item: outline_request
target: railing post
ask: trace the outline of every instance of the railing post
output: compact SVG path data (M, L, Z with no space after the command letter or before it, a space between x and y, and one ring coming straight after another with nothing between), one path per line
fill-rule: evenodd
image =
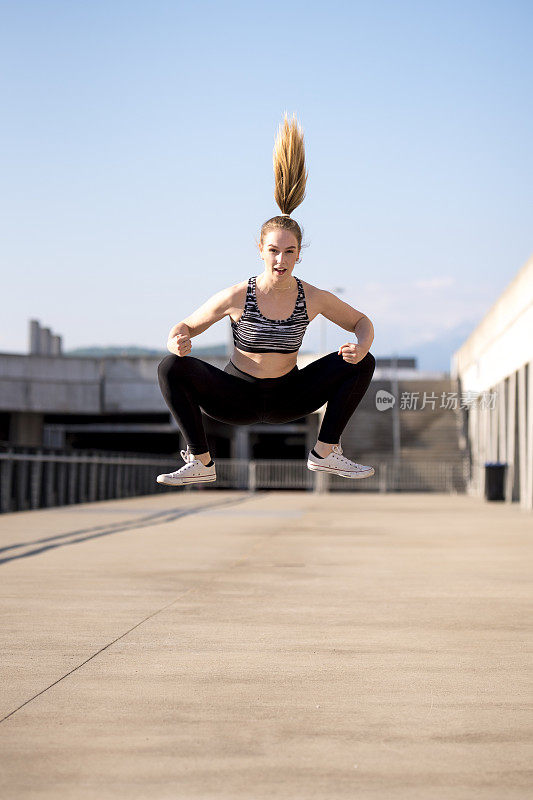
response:
M251 460L248 465L248 491L255 492L257 487L257 483L256 462Z
M387 475L388 467L387 463L383 463L379 465L379 492L384 494L387 490Z
M114 495L115 477L113 473L116 465L109 463L106 465L107 469L106 496L106 499L114 499Z
M87 502L87 494L86 490L87 480L87 462L80 462L79 466L78 483L78 494L79 502Z
M94 457L93 460L89 465L89 502L94 502L97 498L97 467L96 460Z
M115 472L115 478L116 478L115 482L114 497L118 498L122 498L122 473L123 469L121 464L119 463L115 465L116 474Z
M65 505L66 503L67 479L68 463L60 460L57 464L58 480L57 484L58 488L57 502L59 506Z
M30 508L35 509L39 508L41 494L42 472L43 465L41 460L34 460L31 464L30 495ZM40 451L36 454L39 455Z
M78 466L78 461L72 461L68 466L70 467L68 471L68 504L72 504L76 503L77 494Z
M168 467L162 458L111 454L85 455L66 453L45 454L41 452L26 454L25 450L17 453L0 454L0 512L83 502L136 496L141 493L153 494L163 489L155 481L155 473ZM291 460L285 461L222 460L220 475L221 488L240 489L256 492L261 489L309 489L320 494L350 488L348 483L342 484L333 476L321 471L310 474L303 463ZM378 462L376 469L377 485L369 487L382 493L394 491L426 489L432 491L455 493L461 492L461 466L466 472L469 465L465 462L457 467L451 462L402 462L386 462ZM482 483L483 472L481 465L474 462L470 494ZM184 491L189 492L192 487L187 486Z
M321 471L315 471L315 480L314 491L318 493L324 493L329 491L329 477L328 473Z
M45 496L44 503L45 507L52 507L54 504L54 477L56 470L56 464L52 459L46 463L45 488Z
M1 461L0 504L0 509L2 513L7 513L11 511L11 501L13 476L14 462L10 459L6 459Z
M28 507L28 486L29 462L25 461L19 461L17 465L16 480L17 502L17 510L26 510Z

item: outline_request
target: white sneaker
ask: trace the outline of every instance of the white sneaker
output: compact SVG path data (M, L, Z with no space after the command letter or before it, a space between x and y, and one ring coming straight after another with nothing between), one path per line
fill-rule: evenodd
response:
M325 458L318 458L311 452L308 454L307 468L312 471L323 471L335 474L341 477L356 479L371 477L374 473L374 469L370 466L365 466L354 462L342 455L342 448L339 443L338 445L333 445L333 451Z
M158 475L156 479L158 483L174 486L189 484L200 482L210 482L216 480L216 472L214 463L208 467L206 466L189 451L189 447L185 450L180 451L183 459L187 464L174 472Z

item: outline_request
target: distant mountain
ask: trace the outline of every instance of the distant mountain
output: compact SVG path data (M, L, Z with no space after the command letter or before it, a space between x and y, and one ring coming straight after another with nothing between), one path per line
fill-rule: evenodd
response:
M428 342L411 343L408 348L404 348L404 353L417 358L417 367L422 370L444 371L449 372L450 368L451 355L464 341L475 327L471 322L457 327L434 341ZM90 346L72 349L63 353L64 357L81 357L94 358L117 357L141 357L162 358L169 353L165 348L161 350L132 345L124 346L110 345L108 346ZM193 345L192 355L200 357L223 357L227 355L227 346L223 343L201 346ZM304 354L310 352L302 349L299 353ZM403 355L399 352L398 357Z
M72 349L64 352L62 355L66 357L90 357L94 358L115 357L119 356L128 357L162 357L169 354L168 350L157 350L133 345L127 346L109 345L111 346L91 346ZM199 346L193 344L192 356L202 357L223 357L227 355L227 345L220 343L218 344ZM301 349L299 353L306 354L311 351Z
M169 354L169 351L165 349L160 350L131 345L129 346L111 346L92 346L77 348L66 351L63 355L67 357L90 357L94 358L115 357L119 356L126 357L162 357ZM201 347L193 346L193 355L208 357L209 356L223 356L227 354L226 344L215 344Z

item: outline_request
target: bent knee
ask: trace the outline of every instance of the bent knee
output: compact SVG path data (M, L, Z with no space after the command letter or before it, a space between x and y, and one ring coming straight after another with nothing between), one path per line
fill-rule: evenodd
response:
M170 373L179 369L179 362L183 359L174 354L169 354L160 361L157 369L159 382L167 380Z
M369 351L362 360L357 363L358 373L359 375L363 375L370 381L374 373L376 365L376 360L374 356Z
M364 363L366 367L371 374L374 372L376 365L376 360L372 353L369 351L363 359L358 363L362 364Z
M367 373L371 376L374 373L376 365L376 359L370 351L355 365L358 369L358 375L362 372ZM353 367L354 365L344 360L342 356L337 353L331 354L336 360L349 367Z

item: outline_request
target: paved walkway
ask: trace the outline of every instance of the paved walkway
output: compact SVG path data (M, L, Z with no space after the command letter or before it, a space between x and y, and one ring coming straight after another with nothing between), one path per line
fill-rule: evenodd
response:
M0 516L2 643L0 754L4 798L168 800L300 800L350 798L378 800L511 800L532 797L531 684L528 676L533 516L517 508L463 496L412 494L367 494L257 493L170 490L162 495Z

